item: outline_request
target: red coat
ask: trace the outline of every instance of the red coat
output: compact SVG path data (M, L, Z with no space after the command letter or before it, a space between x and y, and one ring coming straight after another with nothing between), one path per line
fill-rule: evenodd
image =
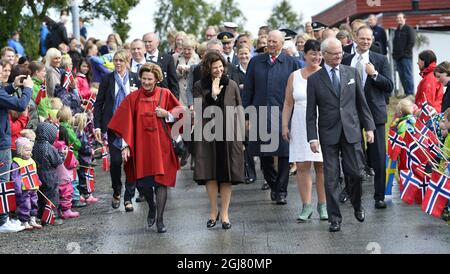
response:
M165 132L163 126L162 119L157 117L155 111L162 91L161 108L169 111L177 117L174 113L181 105L174 95L167 89L157 87L149 94L142 88L126 97L115 112L108 126L107 127L123 138L130 148L131 154L131 158L125 165L125 169L128 181L134 182L139 179L150 176L155 176L155 181L160 184L174 188L176 181L176 174L180 167L178 158L174 152L171 141ZM171 126L167 125L170 133Z
M82 98L84 100L89 100L92 92L91 92L88 80L87 80L86 76L80 73L76 75L76 78L77 86L79 94Z
M12 150L16 150L16 140L21 136L20 133L23 129L24 130L29 120L29 115L18 115L20 116L16 119L18 120L13 121L11 114L9 114L10 123L11 131L11 148Z
M417 89L416 98L415 102L418 107L421 108L423 103L426 101L432 106L439 112L441 112L442 102L443 94L444 96L443 85L437 79L434 74L434 71L436 67L436 63L433 62L425 69L421 72L422 80L419 84Z

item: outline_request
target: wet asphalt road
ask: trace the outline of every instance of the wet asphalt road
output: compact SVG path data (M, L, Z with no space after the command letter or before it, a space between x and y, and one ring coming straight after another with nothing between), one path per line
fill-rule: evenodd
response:
M375 210L372 202L373 188L369 180L363 184L364 193L363 202L366 209L366 221L360 224L353 216L353 211L349 203L342 206L343 218L342 231L334 234L328 232L328 223L320 221L316 210L310 222L302 224L295 222L302 205L293 176L290 181L289 188L288 204L283 206L276 205L270 201L269 192L260 190L262 180L250 185L240 185L234 188L230 213L230 220L233 226L230 230L222 230L220 223L211 230L206 230L206 222L209 216L209 205L205 189L192 182L192 171L185 169L180 172L176 188L170 190L165 216L165 222L168 232L164 234L158 234L155 227L148 229L146 223L147 205L134 203L135 211L131 213L125 213L123 205L117 210L112 209L110 205L111 191L109 174L97 169L96 196L100 198L99 203L79 210L81 214L80 218L65 221L61 226L46 227L42 230L12 234L0 234L0 254L76 253L89 254L103 253L163 254L274 254L332 253L359 254L382 253L450 253L450 227L444 222L423 213L418 206L409 206L400 202L395 185L393 198L388 201L388 210ZM313 198L314 209L317 200L314 193Z

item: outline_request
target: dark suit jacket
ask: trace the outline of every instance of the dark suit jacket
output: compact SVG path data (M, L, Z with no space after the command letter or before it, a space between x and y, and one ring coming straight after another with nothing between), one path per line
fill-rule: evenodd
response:
M321 145L335 145L339 143L342 133L345 135L347 142L352 144L362 141L360 125L361 123L366 130L375 130L375 125L362 88L360 78L355 68L349 67L344 65L340 65L340 76L341 94L338 98L333 88L331 80L325 67L312 75L308 78L307 91L307 110L306 114L307 134L308 141L315 140L320 140ZM318 118L318 126L319 136L317 136L317 116Z
M442 102L441 112L445 112L449 107L450 109L450 81L447 85L446 92L445 92L443 97Z
M164 79L163 80L160 84L159 86L164 88L168 88L178 99L179 97L179 89L177 77L176 70L173 58L170 54L164 54L160 52L159 51L158 61L157 63L161 68L163 72ZM147 61L148 54L146 52L145 56Z
M393 89L393 82L391 78L391 70L386 56L369 51L369 60L374 66L378 73L376 80L372 79L369 75L367 78L364 88L365 97L371 111L375 124L387 124L387 109L386 98L390 98L389 97ZM350 66L355 54L353 54L343 59L342 64Z
M114 72L106 75L102 80L100 84L98 93L94 107L94 127L101 129L102 133L107 133L107 127L113 115L115 98L115 85ZM129 72L129 76L130 86L134 85L139 88L141 84L136 73Z
M370 51L377 53L382 54L382 50L374 43L373 43L370 49ZM343 51L348 54L352 54L353 43L343 47Z

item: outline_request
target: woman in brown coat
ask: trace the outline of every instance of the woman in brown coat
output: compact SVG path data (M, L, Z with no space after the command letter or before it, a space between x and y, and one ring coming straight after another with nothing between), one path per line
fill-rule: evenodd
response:
M224 71L226 63L221 54L214 52L208 52L202 62L202 79L194 84L193 94L195 103L201 102L202 109L201 117L202 125L198 124L196 119L195 129L202 132L201 140L195 139L194 144L195 165L194 174L194 180L200 185L205 185L211 205L210 217L207 223L207 228L214 227L220 215L223 229L231 229L231 224L229 220L228 211L231 198L232 185L244 183L244 154L243 141L245 136L244 125L244 114L238 85L227 77ZM217 199L219 191L221 195L221 211L219 212L217 205Z

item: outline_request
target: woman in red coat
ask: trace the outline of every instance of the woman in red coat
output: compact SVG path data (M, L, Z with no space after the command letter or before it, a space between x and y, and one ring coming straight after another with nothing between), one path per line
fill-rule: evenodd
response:
M437 58L434 52L430 50L424 50L419 55L418 62L419 68L421 72L422 80L419 84L417 90L415 103L420 109L425 101L426 102L437 110L437 112L441 112L442 100L444 94L443 90L443 86L434 75L434 71L436 67Z
M122 151L122 158L125 163L125 170L128 181L132 182L136 181L143 190L149 205L148 222L149 227L153 226L156 217L157 232L162 233L167 232L163 222L163 215L167 197L167 187L174 187L176 182L176 175L180 167L178 159L173 149L171 140L165 130L163 123L167 123L168 131L171 132L171 125L183 110L182 105L168 89L160 88L155 85L162 80L163 76L160 66L148 62L140 68L139 75L143 86L137 91L132 93L125 98L116 111L108 126L113 131L125 141ZM154 189L156 193L156 206L153 197Z

